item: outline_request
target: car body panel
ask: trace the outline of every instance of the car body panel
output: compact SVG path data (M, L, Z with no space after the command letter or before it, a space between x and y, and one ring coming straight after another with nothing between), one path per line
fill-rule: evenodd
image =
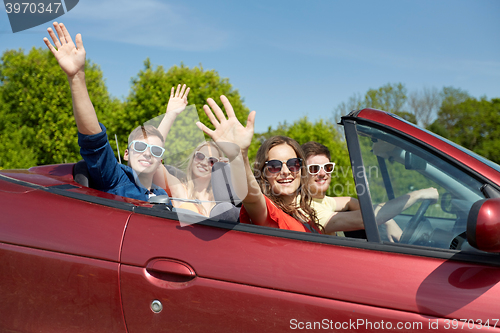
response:
M26 187L20 184L0 179L0 200L2 204L2 216L0 220L0 257L1 275L0 330L12 332L125 332L119 288L119 261L122 238L130 212L91 203L59 195L34 187ZM36 176L37 182L43 176Z
M342 241L346 246L316 243L309 241L292 240L231 230L225 230L199 225L180 227L179 222L133 214L125 236L122 263L137 269L136 275L148 275L143 271L151 259L162 257L178 260L187 264L196 272L196 279L203 278L213 281L228 281L228 289L235 284L259 287L264 294L270 290L295 293L350 303L364 304L376 308L386 308L444 318L456 318L474 314L475 318L483 320L494 318L500 309L500 305L495 305L495 297L499 294L500 268L486 269L474 264L465 264L457 261L398 254L349 247L349 240ZM219 311L231 311L232 305L220 296L220 305L211 300L210 307ZM159 290L155 284L148 283L145 277L142 289ZM317 253L322 258L332 258L330 266L316 259ZM176 238L168 237L175 232ZM444 295L437 299L436 294ZM147 243L148 247L138 245Z
M27 193L14 193L0 192L0 199L4 208L0 224L0 242L83 256L118 262L123 234L130 212L103 206L54 194L41 190L27 190ZM19 220L23 223L12 223Z
M15 245L0 243L0 293L1 297L0 308L0 331L5 332L125 332L119 288L118 263Z

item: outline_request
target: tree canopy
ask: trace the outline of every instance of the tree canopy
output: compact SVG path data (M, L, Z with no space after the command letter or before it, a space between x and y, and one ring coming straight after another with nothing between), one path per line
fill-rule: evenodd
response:
M3 144L0 148L0 168L26 168L37 165L54 164L77 161L81 159L77 142L77 129L73 117L71 93L65 75L50 51L34 48L27 53L22 50L9 50L4 52L0 60L0 139ZM199 131L194 124L198 118L208 126L212 126L202 109L207 97L213 97L220 106L219 96L224 94L231 102L240 121L246 121L249 111L244 105L238 91L233 89L227 78L221 78L215 70L205 70L201 67L189 68L183 65L171 67L167 72L162 66L153 67L147 58L145 66L132 81L131 91L127 99L123 102L109 95L99 66L87 59L86 68L86 81L88 90L99 120L107 127L111 145L115 147L114 134L119 137L121 154L126 147L128 135L134 128L153 118L164 115L172 87L183 82L192 88L189 96L190 110L195 110L177 118L177 126L173 127L170 138L178 137L204 139L203 134L193 135L189 131ZM174 154L186 148L181 144L170 145L169 153ZM185 126L187 122L192 126Z
M65 75L59 67L52 53L48 50L33 48L27 55L21 50L9 50L4 52L0 60L0 128L0 163L0 168L26 168L36 165L53 164L78 161L80 157L77 141L77 131L73 117L71 94ZM99 118L106 118L120 108L119 102L115 99L110 98L103 80L102 73L98 66L87 60L86 69L86 77L88 89Z
M438 114L438 119L428 128L462 146L479 154L497 163L500 163L500 99L493 99L489 101L485 98L477 99L470 97L467 98L461 91L459 95L455 95L445 99Z
M120 147L126 147L128 135L136 127L151 119L157 117L157 124L165 113L171 89L182 83L191 88L188 98L188 104L192 106L178 116L166 141L175 140L175 145L167 143L167 156L173 159L182 159L186 150L195 146L200 142L193 144L192 140L203 140L204 136L195 125L197 118L206 125L213 128L202 108L206 103L207 98L211 97L222 107L219 97L224 94L230 101L239 120L245 123L249 112L237 90L233 89L227 78L221 78L216 70L204 70L202 66L190 68L184 65L174 66L167 71L161 66L153 67L149 59L145 60L144 67L132 81L131 91L124 104L123 108L119 114L115 114L113 120L109 125L110 133L117 133L120 143ZM114 141L114 137L110 137L110 141Z
M412 112L408 112L406 107L407 99L407 90L404 84L400 83L393 84L389 83L376 89L369 89L363 97L358 93L350 97L347 103L345 102L340 103L336 108L334 114L335 119L340 118L340 116L344 115L353 110L357 110L365 108L371 108L393 113L413 123L417 123L417 118Z
M448 86L443 87L441 91L436 88L424 87L421 91L417 90L410 92L408 98L406 88L402 83L396 84L387 84L377 89L369 89L364 96L359 94L352 95L347 102L340 103L335 110L334 117L338 118L352 110L357 110L365 108L375 108L394 113L433 132L446 138L495 162L500 163L500 121L499 98L489 100L483 97L479 100L472 97L464 90Z

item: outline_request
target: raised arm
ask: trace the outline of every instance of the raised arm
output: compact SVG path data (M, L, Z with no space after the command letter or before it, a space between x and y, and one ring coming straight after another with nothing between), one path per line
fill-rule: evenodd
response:
M254 131L255 111L253 111L249 114L246 127L242 125L236 117L233 109L229 101L225 96L221 96L221 100L227 114L227 120L223 112L214 100L210 98L207 100L208 104L203 107L206 114L215 128L215 130L211 130L200 122L196 125L214 140L229 159L231 168L231 176L236 193L241 198L247 212L253 223L261 225L265 225L267 218L267 211L265 199L253 174L248 158L248 149L251 143Z
M85 58L86 54L83 45L81 34L77 34L75 38L76 46L64 24L55 22L53 24L57 37L52 28L48 28L47 30L54 44L52 45L48 38L44 38L44 42L55 57L59 64L62 70L66 73L71 90L73 105L73 110L76 123L79 132L83 134L90 135L100 133L101 131L96 114L88 93L85 80Z
M167 106L165 115L158 127L158 129L165 139L167 136L175 119L186 107L188 103L187 98L190 90L191 89L184 84L183 85L179 84L176 89L172 86L170 97Z
M179 84L176 89L172 86L170 97L167 106L165 115L158 128L165 140L176 118L182 111L184 111L188 103L187 97L191 89L184 84L183 85ZM154 176L153 183L164 188L169 188L173 197L180 198L185 198L186 196L185 190L181 181L167 171L165 167L161 166Z

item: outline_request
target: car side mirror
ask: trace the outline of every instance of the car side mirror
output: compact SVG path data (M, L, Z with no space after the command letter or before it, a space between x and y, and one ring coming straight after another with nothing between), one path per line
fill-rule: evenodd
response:
M482 251L496 253L500 252L500 198L494 198L490 199L480 200L473 204L469 212L467 223L467 239L470 245L477 249Z

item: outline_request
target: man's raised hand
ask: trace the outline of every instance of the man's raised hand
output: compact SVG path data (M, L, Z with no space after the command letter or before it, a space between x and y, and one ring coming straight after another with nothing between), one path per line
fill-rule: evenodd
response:
M54 44L53 46L46 36L43 40L55 57L61 68L66 74L68 77L72 77L81 72L84 73L85 61L85 51L83 45L81 34L77 34L75 39L76 43L76 47L69 33L64 24L55 22L53 24L57 37L52 28L48 28L47 30Z

